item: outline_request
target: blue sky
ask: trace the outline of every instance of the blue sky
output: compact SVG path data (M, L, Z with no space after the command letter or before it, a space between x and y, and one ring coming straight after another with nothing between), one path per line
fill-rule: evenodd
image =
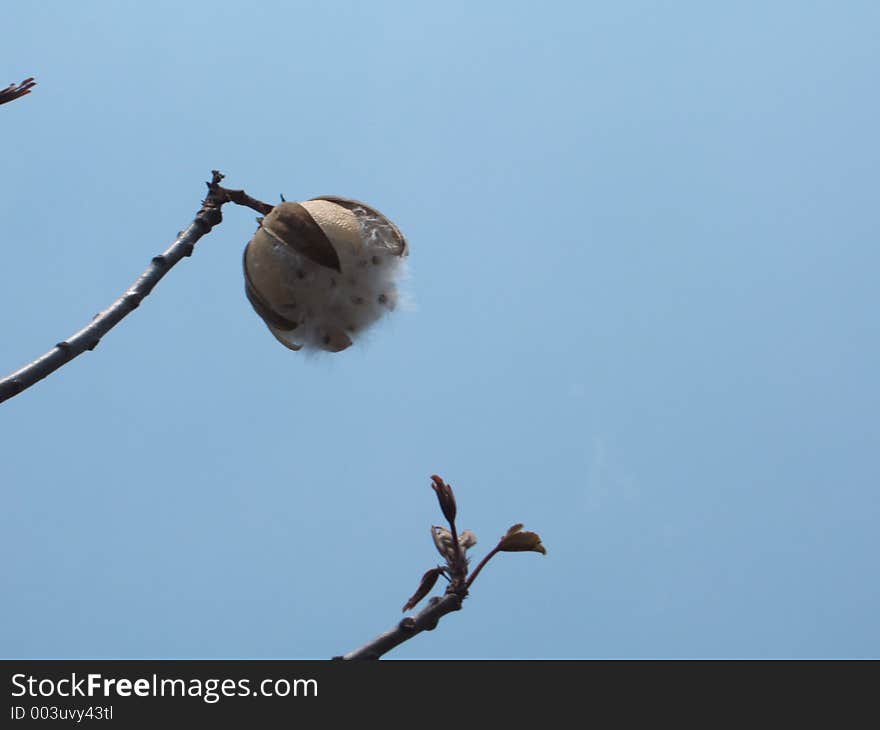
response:
M440 519L427 477L438 472L456 487L462 526L476 531L478 558L515 521L541 533L550 554L503 554L479 577L464 610L394 652L398 658L775 657L877 657L880 653L878 558L880 505L878 222L880 11L875 3L388 3L215 2L19 3L5 9L1 85L35 75L35 92L0 109L3 152L0 372L14 370L81 326L119 295L193 217L213 167L258 198L297 200L328 193L363 199L392 217L410 240L410 310L396 312L359 345L341 354L309 358L280 347L250 308L244 296L240 253L256 227L252 210L227 208L224 220L99 347L0 408L0 584L0 657L328 657L352 649L392 625L423 571L437 563L428 528Z

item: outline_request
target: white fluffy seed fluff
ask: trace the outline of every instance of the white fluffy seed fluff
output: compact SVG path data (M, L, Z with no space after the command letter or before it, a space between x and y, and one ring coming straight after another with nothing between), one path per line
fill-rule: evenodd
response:
M405 240L393 223L372 208L358 202L335 198L307 200L299 204L323 232L338 257L339 270L316 262L308 247L282 239L266 226L269 216L245 251L244 264L251 302L276 338L288 348L338 352L348 348L356 337L396 306L398 299L397 282L402 272L403 260L407 252ZM269 235L259 236L261 230Z

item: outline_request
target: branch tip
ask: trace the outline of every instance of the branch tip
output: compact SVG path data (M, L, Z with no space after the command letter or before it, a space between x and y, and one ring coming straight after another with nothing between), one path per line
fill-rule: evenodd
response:
M18 84L11 84L4 89L0 89L0 104L4 104L14 100L30 93L32 89L36 84L33 77L28 77Z
M431 475L432 482L431 487L435 491L442 513L449 523L454 523L457 512L457 508L453 491L451 485L447 484L439 475Z
M55 346L52 350L4 378L0 378L0 404L29 388L84 352L94 349L103 336L139 305L171 268L184 258L192 255L195 243L222 221L221 206L228 202L251 207L265 214L273 207L254 199L244 192L227 190L218 185L225 175L213 169L211 182L207 183L208 193L192 222L186 230L179 233L173 244L163 253L152 258L150 266L122 296L92 319L89 325ZM0 104L28 92L35 82L30 77L19 85L0 90Z

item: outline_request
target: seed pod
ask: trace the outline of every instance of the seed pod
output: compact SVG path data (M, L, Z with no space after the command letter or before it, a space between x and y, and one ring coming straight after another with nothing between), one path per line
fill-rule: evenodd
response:
M299 203L284 201L265 216L245 250L243 260L246 294L253 307L277 339L288 348L296 350L307 348L338 352L350 346L354 338L395 306L397 299L396 280L401 272L403 259L409 253L406 240L397 227L377 210L361 202L332 196L323 196Z

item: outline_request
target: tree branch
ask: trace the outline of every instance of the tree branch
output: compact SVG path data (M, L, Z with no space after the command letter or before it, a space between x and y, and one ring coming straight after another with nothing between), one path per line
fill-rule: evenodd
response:
M538 533L524 532L522 524L514 524L478 565L468 579L469 564L465 551L477 543L476 536L468 529L459 534L455 522L457 511L456 500L451 486L437 475L431 475L432 487L437 497L440 508L449 525L449 530L434 526L431 532L437 551L446 559L446 565L430 569L423 576L415 593L404 606L404 612L413 607L430 592L441 574L449 580L444 596L430 599L427 607L413 617L404 618L393 628L352 652L334 658L342 660L376 660L392 649L422 632L434 629L441 618L447 614L460 609L476 577L493 557L500 552L516 552L529 551L547 554Z
M11 84L4 89L0 89L0 105L7 103L27 94L29 94L32 88L36 83L32 77L28 77L19 84Z
M392 649L424 631L429 631L435 628L442 617L450 613L461 609L463 599L455 593L448 593L440 597L435 597L430 600L428 605L414 617L407 617L403 619L393 628L377 637L363 646L336 659L349 660L376 660Z
M218 185L224 176L217 171L213 171L208 193L193 221L164 253L153 258L149 267L124 294L83 328L34 361L0 380L0 403L12 398L49 375L84 352L95 348L103 336L138 306L164 276L183 258L191 255L196 242L222 221L221 205L231 202L250 207L266 214L274 207L256 200L240 190L229 190Z

